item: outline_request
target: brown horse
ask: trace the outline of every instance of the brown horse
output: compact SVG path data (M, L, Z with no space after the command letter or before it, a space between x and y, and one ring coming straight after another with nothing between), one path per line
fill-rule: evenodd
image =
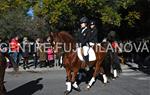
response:
M3 56L1 52L0 53L0 95L5 95L6 94L6 90L4 84L4 79L6 66L6 60L4 56Z
M102 63L106 54L105 49L101 46L95 45L93 48L95 52L96 56L96 60L91 62L86 62L88 63L83 62L78 58L77 53L75 50L76 49L76 45L75 41L71 35L69 33L65 32L58 32L54 33L51 33L52 37L53 37L53 41L55 42L54 48L56 55L59 54L62 49L67 48L64 50L63 59L63 63L66 70L67 78L66 84L67 86L67 90L65 91L65 95L68 95L71 91L73 86L76 90L80 91L80 89L78 85L77 84L76 80L77 74L79 71L79 69L87 67L86 66L87 63L89 66L93 66L95 68L94 71L92 79L90 81L87 86L87 89L89 89L95 81L97 76L100 72L103 73L104 73L102 69L101 70L102 66ZM104 74L104 78L106 79L106 77ZM71 50L68 50L69 48ZM68 51L66 52L67 49ZM98 47L100 48L97 48ZM97 49L99 50L96 50Z

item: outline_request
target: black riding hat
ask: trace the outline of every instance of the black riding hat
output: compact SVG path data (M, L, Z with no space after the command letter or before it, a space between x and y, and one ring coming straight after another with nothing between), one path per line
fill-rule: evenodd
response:
M88 23L89 21L87 17L83 17L80 19L80 23Z
M114 31L110 31L108 35L112 36L110 37L115 37L116 36L116 32Z
M91 22L90 20L90 25L96 25L96 23L93 19Z

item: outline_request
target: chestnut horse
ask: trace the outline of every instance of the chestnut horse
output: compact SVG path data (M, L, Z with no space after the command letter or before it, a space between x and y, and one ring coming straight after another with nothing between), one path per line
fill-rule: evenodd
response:
M63 64L65 68L67 76L67 82L66 80L67 90L65 91L65 95L68 95L71 91L73 86L76 90L80 91L80 89L78 85L77 86L76 78L79 71L79 69L84 68L83 63L84 65L89 64L87 65L95 67L92 79L90 81L87 86L87 89L89 89L95 81L97 76L100 72L103 73L104 73L102 69L101 71L102 65L102 63L104 59L106 54L105 49L104 47L103 49L103 47L99 45L95 45L93 48L95 52L96 56L96 60L91 62L87 62L85 63L80 60L77 55L77 51L75 51L76 47L76 43L74 39L69 33L65 32L61 31L63 32L57 32L51 33L51 35L55 44L54 43L54 48L56 55L60 53L62 49L66 48L66 50L64 50L63 57ZM95 47L99 47L98 50L96 50L97 48ZM70 49L69 51L65 51L69 49ZM106 78L105 74L104 77L105 78Z
M4 85L4 76L5 76L5 70L7 66L7 62L6 62L6 59L3 53L3 54L0 52L0 95L5 95L6 94L6 89ZM1 51L1 50L0 50Z

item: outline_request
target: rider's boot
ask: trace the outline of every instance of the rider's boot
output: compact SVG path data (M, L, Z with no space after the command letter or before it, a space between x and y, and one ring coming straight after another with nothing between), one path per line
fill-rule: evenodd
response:
M88 62L89 60L89 55L85 56L84 57L85 62Z
M89 55L85 56L84 55L85 64L88 64L85 62L89 62ZM89 66L86 66L85 69L87 71L89 71Z

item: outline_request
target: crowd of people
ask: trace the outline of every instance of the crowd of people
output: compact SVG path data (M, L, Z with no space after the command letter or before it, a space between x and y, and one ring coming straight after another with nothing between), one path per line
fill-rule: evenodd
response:
M40 68L50 66L48 67L53 67L54 65L54 53L52 47L52 40L50 36L45 39L39 38L38 38L33 42L29 41L28 38L29 37L23 37L21 41L21 37L20 39L17 35L13 37L9 42L4 42L6 41L1 40L1 54L8 54L6 55L8 56L4 55L6 58L8 68L9 68L13 67L15 71L17 71L19 70L19 66L20 66L22 62L23 64L23 69L28 69L30 68L29 64L30 60L33 60L32 64L30 65L34 66L35 70L36 69L38 65ZM48 45L45 47L47 47L45 51L44 49L44 45ZM6 48L6 50L3 49ZM45 44L46 43L48 44Z
M7 63L8 68L9 68L13 67L15 72L19 70L19 66L22 65L25 70L30 68L30 64L29 65L30 60L34 60L33 61L31 65L34 66L35 70L38 67L42 68L43 67L48 67L46 66L53 67L54 65L54 56L55 58L54 52L52 46L53 44L52 37L50 36L43 38L38 37L30 42L29 37L20 37L16 34L9 40L5 41L1 38L0 37L1 49L2 49L1 53L5 52L8 55L6 56L5 56ZM84 17L80 19L81 27L77 33L77 37L78 36L76 41L79 43L82 43L82 47L83 46L88 42L93 42L89 44L96 43L97 41L97 33L96 22L94 21L89 21L88 18ZM48 48L46 48L46 52L44 51L45 47L45 42L46 43L50 43L51 44L46 44L47 46L46 47L50 47ZM7 49L4 52L4 47L8 48ZM85 60L87 60L86 56L85 55ZM89 25L90 22L90 27L88 27ZM21 64L22 62L23 64L23 65ZM88 36L87 34L88 32Z
M6 59L7 59L8 67L13 67L15 71L18 71L18 68L22 59L23 63L23 69L30 69L29 60L33 60L32 64L31 65L36 69L38 65L40 68L50 66L48 67L53 67L54 65L55 57L53 49L53 46L52 46L54 42L53 43L52 38L50 35L47 37L43 38L37 37L34 41L30 41L28 37L23 37L21 38L17 35L16 35L13 37L8 41L3 41L3 39L0 39L1 47L1 49L7 54ZM80 26L78 30L75 34L76 34L76 42L81 44L83 54L84 52L83 57L85 61L88 61L88 48L86 51L82 48L85 46L89 46L90 47L94 45L94 43L99 43L98 39L98 30L96 26L96 21L92 20L90 20L86 17L82 17L80 20ZM112 45L115 49L115 42L117 43L116 37L116 32L114 31L110 31L107 36L106 38ZM44 43L50 43L45 45L50 48L46 48L46 52L44 51L45 47ZM4 51L4 49L7 45L7 49ZM127 52L125 55L128 54ZM2 50L1 52L3 54ZM124 43L123 41L122 43ZM118 43L119 45L119 42ZM130 54L129 55L130 57Z
M3 84L3 80L5 79L1 79L2 78L4 78L5 69L6 67L10 68L13 67L14 69L14 71L18 72L21 61L22 60L23 65L23 69L30 69L31 66L33 66L35 70L38 67L42 68L43 67L54 67L55 57L53 46L55 44L52 39L51 35L50 35L46 38L37 37L34 41L31 41L26 37L21 38L17 35L13 36L10 41L4 41L4 40L0 38L0 77L0 84ZM89 61L89 49L84 49L84 46L92 47L95 43L99 43L98 39L98 31L96 27L96 22L92 20L91 21L86 17L82 17L80 20L80 27L78 31L76 33L76 41L77 43L81 43L81 52L83 56L84 61L87 62ZM102 41L111 43L113 49L117 48L119 49L121 45L119 45L119 43L116 39L116 32L114 31L109 31L111 32L107 34L109 35ZM111 52L111 54L114 58L114 62L115 64L119 64L120 63L119 60L118 52ZM62 63L62 59L62 58L60 55L58 59L61 61L57 63ZM125 55L130 56L130 54L134 51L127 53L125 51ZM30 63L30 60L32 60L34 61ZM5 88L3 88L3 91L5 91ZM115 71L114 74L118 72L116 71ZM124 44L126 43L122 43L120 44ZM118 75L114 76L117 77L117 76ZM112 67L115 68L117 67Z

